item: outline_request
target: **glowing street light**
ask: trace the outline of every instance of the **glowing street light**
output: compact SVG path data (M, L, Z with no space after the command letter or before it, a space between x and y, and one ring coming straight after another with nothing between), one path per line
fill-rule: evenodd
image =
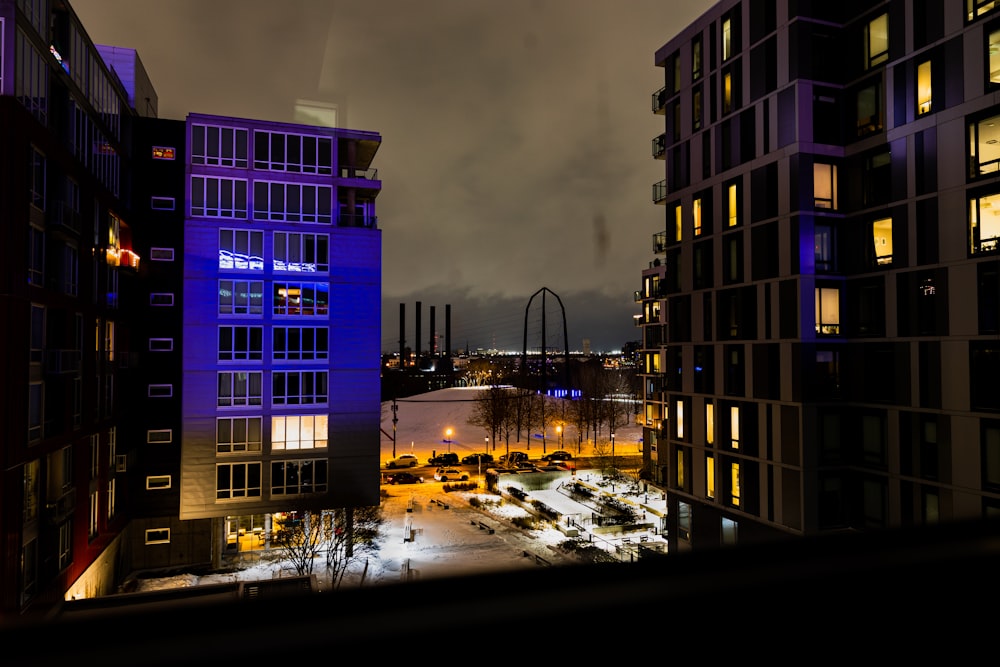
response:
M451 437L453 433L453 429L449 427L445 432L445 441L448 445L448 452L450 452Z
M557 425L556 428L559 438L560 449L562 449L563 445L563 429L562 425Z

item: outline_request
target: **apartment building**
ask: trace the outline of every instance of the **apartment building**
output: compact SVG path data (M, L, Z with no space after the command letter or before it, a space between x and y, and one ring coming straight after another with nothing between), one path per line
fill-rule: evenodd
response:
M802 3L723 0L656 50L654 62L664 73L664 86L652 94L652 111L664 119L664 131L652 140L652 157L663 161L664 179L653 185L653 202L664 211L664 227L653 236L654 261L644 270L636 300L642 309L645 442L652 480L668 493L670 548L675 551L826 533L923 525L993 516L1000 510L1000 308L1000 160L996 132L1000 118L1000 4L983 1Z
M374 202L382 187L372 163L382 138L374 132L197 114L176 120L157 118L157 95L135 50L93 44L68 3L61 0L0 0L0 218L8 269L0 295L7 320L0 422L5 434L0 492L2 615L45 614L65 599L108 594L132 571L212 564L270 547L269 535L304 512L378 504L381 242Z

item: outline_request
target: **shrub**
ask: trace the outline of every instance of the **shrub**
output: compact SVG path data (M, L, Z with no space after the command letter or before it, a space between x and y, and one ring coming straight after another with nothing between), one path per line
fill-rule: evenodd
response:
M523 516L519 517L514 517L511 522L517 527L528 530L532 530L536 528L535 521L532 517Z
M470 491L478 488L478 483L473 481L469 481L467 482L449 484L445 483L442 487L443 492L447 493L453 491Z

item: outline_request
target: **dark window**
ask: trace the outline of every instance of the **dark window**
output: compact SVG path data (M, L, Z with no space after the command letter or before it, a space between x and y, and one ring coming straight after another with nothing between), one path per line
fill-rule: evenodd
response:
M695 132L701 129L703 124L703 87L700 85L692 89L692 131Z
M897 324L899 336L948 335L947 298L947 272L942 269L900 273L897 277Z
M756 130L755 109L752 107L742 112L739 116L740 130L740 163L748 163L756 157Z
M1000 492L1000 421L983 419L980 424L981 434L981 464L983 489L994 492Z
M725 388L724 386L725 395L730 396L745 396L745 381L744 350L742 345L726 345L724 348Z
M938 259L938 249L939 245L938 238L937 198L923 199L916 202L916 218L915 223L917 264L921 265L937 263Z
M937 174L936 170L937 162L936 129L931 128L925 131L919 132L914 136L916 194L921 195L931 193L937 190Z
M799 313L798 284L795 279L780 281L778 290L779 308L779 338L797 338L799 327Z
M751 174L751 190L753 194L751 198L751 222L757 222L769 218L777 216L778 207L778 176L777 163L772 162L768 164L753 170Z
M977 296L979 321L978 326L980 335L994 335L1000 333L1000 261L994 261L982 262L977 265Z
M723 284L733 284L743 282L743 235L741 231L736 231L723 236L722 244Z
M832 222L821 222L817 221L814 226L815 261L814 268L816 273L833 272L837 271L837 261L836 228Z
M750 29L750 44L755 43L776 29L776 6L773 0L752 0L750 3L749 13Z
M813 88L813 139L815 143L838 145L844 143L841 130L842 124L840 113L840 91L831 88L817 87ZM782 91L779 95L779 107L782 102L782 94L788 94L790 110L787 120L794 120L794 90ZM786 122L786 115L782 113L782 125Z
M680 342L690 342L691 338L691 300L689 295L668 298L667 304L668 312L669 341L673 343Z
M1000 375L1000 344L996 341L973 341L969 343L970 403L973 410L979 410L991 412L1000 412L1000 384L997 380Z
M703 289L713 287L713 249L711 240L707 240L694 245L692 257L693 271L693 285L694 289Z
M752 228L751 233L751 279L755 281L777 277L779 269L777 248L779 247L778 229L779 223L776 221Z
M874 206L888 203L891 196L891 154L887 148L870 154L865 158L863 168L863 194L865 206Z
M709 345L703 345L694 347L694 363L693 372L694 384L693 388L695 393L709 394L714 394L714 347Z
M750 101L755 101L775 90L777 86L777 47L776 38L772 37L750 50Z
M702 328L703 339L706 341L712 341L714 337L712 328L713 302L713 296L712 292L707 292L703 294L703 304L702 309L703 313Z
M775 343L752 345L754 372L752 376L754 399L778 400L780 396L781 367L780 360L780 345ZM749 425L744 420L741 427L745 428ZM750 408L745 411L750 413Z
M941 344L937 341L919 341L918 346L918 375L920 408L941 408Z
M864 137L883 131L883 89L881 77L868 81L854 91L856 130L856 137Z

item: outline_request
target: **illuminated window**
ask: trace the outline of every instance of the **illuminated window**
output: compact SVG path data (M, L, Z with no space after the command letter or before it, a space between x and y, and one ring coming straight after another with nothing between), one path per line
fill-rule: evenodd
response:
M814 206L819 209L837 210L838 206L837 165L816 162L813 166L814 184Z
M23 522L28 523L37 519L39 511L40 487L40 459L35 459L24 464L23 468L22 481L23 503L22 514Z
M727 214L728 226L732 227L739 224L739 194L736 182L732 183L727 186Z
M839 334L840 323L839 318L839 302L840 290L836 287L815 287L815 327L816 333L825 334Z
M275 282L273 286L273 315L302 316L327 316L329 309L329 283L285 283Z
M1000 27L989 31L987 38L988 65L989 84L1000 84Z
M220 326L218 334L218 361L234 361L261 360L263 356L262 350L263 346L263 328L259 326Z
M146 476L146 484L145 488L148 490L159 490L171 488L171 475L158 475L154 476Z
M970 165L969 174L970 178L995 174L1000 170L1000 115L994 115L969 124L969 139L970 143L969 158Z
M723 61L728 60L733 54L732 46L733 47L732 31L733 29L732 19L727 17L722 22L722 57Z
M708 498L713 499L715 498L715 473L714 456L706 456L706 494Z
M893 252L892 237L892 218L884 218L873 222L872 229L875 259L878 265L888 265L892 263Z
M217 453L224 454L229 453L260 452L262 443L262 417L232 417L232 418L217 418Z
M866 69L888 61L888 14L883 14L870 21L865 27L864 33L865 63Z
M684 438L684 402L679 399L676 403L676 436L679 440Z
M702 231L702 201L700 197L693 200L692 214L693 220L693 235L697 237L701 235Z
M261 463L257 462L217 464L217 499L235 499L251 497L261 497Z
M176 156L176 150L172 147L152 146L152 159L163 160L174 160Z
M67 520L58 527L58 537L57 568L60 571L68 567L71 561L72 545L72 520Z
M997 250L1000 239L1000 194L993 194L970 200L969 224L970 236L970 253L990 252Z
M680 449L678 449L676 458L677 462L676 467L676 477L677 485L680 489L685 487L685 477L684 452Z
M731 465L731 504L738 507L741 503L740 470L740 464L734 461Z
M715 429L714 408L714 404L710 402L707 402L705 407L706 425L706 443L710 446L714 444Z
M271 495L295 495L311 493L322 493L327 491L327 461L323 459L311 460L277 461L271 463Z
M731 446L734 449L738 449L740 445L740 433L739 410L739 406L732 406L730 409L730 424Z
M271 445L271 450L293 450L323 448L327 447L328 439L328 415L308 415L296 416L272 416Z
M170 528L154 528L145 530L145 545L160 544L166 544L170 542Z
M926 61L919 64L917 68L917 111L918 115L930 113L932 105L932 96L931 61Z
M723 545L733 545L737 544L738 538L738 523L731 519L723 517L721 521L721 537Z
M973 20L989 13L996 9L1000 4L997 0L966 0L967 20L971 22Z
M722 80L723 93L722 110L723 114L728 113L732 110L732 72L724 72Z
M274 327L272 331L273 337L273 360L320 360L329 358L329 329L325 327Z
M325 234L319 234L284 232L274 232L274 246L273 269L277 271L304 272L327 272L329 268L329 236Z
M675 206L675 241L682 241L683 218L682 220L682 209L680 204Z
M328 400L329 389L328 384L328 371L306 371L282 372L275 371L272 375L272 405L326 404Z

